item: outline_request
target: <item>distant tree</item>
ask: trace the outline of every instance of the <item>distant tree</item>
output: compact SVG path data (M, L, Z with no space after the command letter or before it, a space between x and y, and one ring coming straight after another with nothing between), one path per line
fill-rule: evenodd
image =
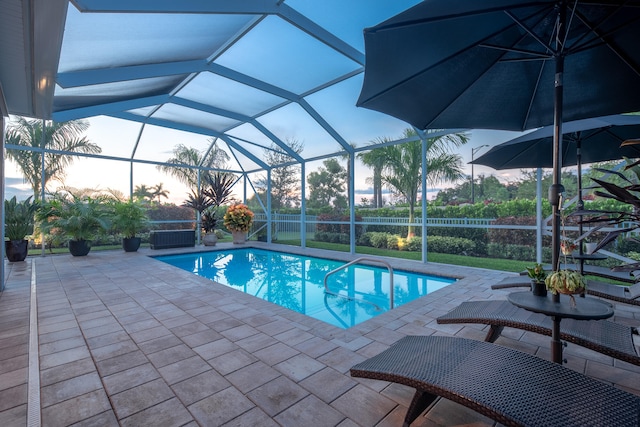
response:
M161 198L168 198L169 191L163 188L163 183L159 183L152 187L152 199L157 199L157 203L161 203Z
M536 199L537 195L537 174L536 170L520 170L520 177L516 184L517 185L516 198L529 200ZM565 200L568 200L577 195L577 177L574 173L567 171L563 171L561 175L561 182L565 189L564 196ZM543 197L546 198L547 190L553 182L553 177L551 171L546 171L542 177L542 185ZM587 181L583 181L583 186L588 186Z
M25 180L31 185L35 200L39 200L42 192L42 184L46 188L48 182L52 180L62 180L65 175L65 169L72 164L77 156L72 153L97 154L102 152L101 148L97 144L91 143L83 134L89 129L89 122L84 120L76 120L64 122L47 122L43 131L43 120L30 120L19 117L8 124L6 134L6 144L21 146L32 150L7 149L7 158L15 161L21 170ZM44 153L44 180L42 174L42 149L66 152L71 154Z
M400 194L409 205L409 223L413 223L415 215L415 209L418 199L418 195L422 182L422 142L418 140L387 147L388 156L381 181L398 194ZM431 185L448 182L454 182L464 176L462 172L462 160L460 155L453 153L452 149L467 143L468 138L465 134L457 133L427 139L427 157L426 161L427 171L426 182ZM416 132L412 129L406 129L402 138L408 138L416 136ZM409 225L407 237L412 237L414 233L414 225Z
M335 210L347 208L348 204L347 199L344 194L346 178L346 171L335 158L330 158L323 162L324 167L319 167L318 170L310 173L307 179L309 187L309 196L307 200L307 206L310 208L320 209L332 206Z
M150 201L152 200L154 196L153 189L148 187L144 184L140 184L142 185L137 185L134 190L133 195L134 198L140 201Z
M269 149L264 149L263 158L267 164L273 167L271 171L271 197L272 209L289 208L287 207L299 206L300 194L300 185L301 179L300 172L301 168L299 163L291 163L293 159L276 144L272 144ZM268 186L266 175L262 175L256 182L256 189L264 204L266 205L266 200L265 196ZM290 149L299 154L303 151L304 144L294 139L287 139L286 143Z
M188 147L182 144L175 146L173 150L173 156L166 160L166 164L156 166L159 170L166 173L186 185L192 190L198 189L198 168L226 168L226 163L229 159L229 155L217 145L217 141L211 140L211 144L210 149L204 152L192 147ZM205 175L211 175L213 171L205 170L200 174L200 182L202 183Z
M379 208L383 206L382 191L383 184L382 179L382 173L389 156L387 146L377 148L364 152L358 154L358 157L364 165L372 168L373 176L371 179L367 178L373 185L373 208ZM370 142L372 145L379 144L383 144L391 141L391 139L386 137L379 137Z

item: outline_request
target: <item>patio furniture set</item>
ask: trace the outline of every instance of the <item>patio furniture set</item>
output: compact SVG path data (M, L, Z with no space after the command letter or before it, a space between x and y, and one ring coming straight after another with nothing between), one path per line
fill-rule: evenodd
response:
M464 338L435 336L408 336L401 339L385 351L351 368L351 376L394 382L414 387L416 391L405 417L404 426L408 427L436 398L442 397L461 404L497 421L506 426L638 426L640 422L640 397L541 358L508 348L489 343Z
M454 401L507 426L564 426L599 425L640 426L640 397L562 366L564 340L638 366L640 361L633 337L638 335L637 328L606 320L614 314L613 306L604 300L580 297L574 306L565 295L558 300L534 295L530 292L515 292L507 295L507 300L494 301L467 301L437 319L438 324L478 323L490 326L484 342L456 337L428 336L406 336L381 353L350 368L351 376L389 381L414 387L416 391L405 417L404 426L408 426L439 397ZM493 344L505 327L509 327L551 336L551 361L501 346ZM591 294L617 301L640 305L638 284L629 287L599 282L592 287L587 287ZM491 288L496 289L530 286L530 278L507 278Z
M587 294L614 301L633 305L640 306L640 283L635 283L629 286L623 286L610 283L592 280L588 280L586 290ZM490 287L495 290L518 287L530 287L531 280L524 275L506 278ZM601 274L600 277L606 277ZM594 275L593 273L586 273ZM613 278L611 275L609 278Z

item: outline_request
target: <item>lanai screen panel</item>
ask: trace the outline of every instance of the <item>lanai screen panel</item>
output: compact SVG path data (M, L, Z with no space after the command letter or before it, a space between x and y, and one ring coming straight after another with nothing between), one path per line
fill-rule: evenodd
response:
M76 0L69 4L59 62L52 118L59 121L93 117L102 115L137 122L144 134L130 140L130 155L137 160L162 161L177 143L203 145L202 141L218 140L242 171L252 171L265 168L264 154L274 146L297 162L342 155L380 136L398 137L407 125L387 116L356 108L355 103L361 86L364 61L363 30L416 4L417 0L377 1L364 0L311 2L304 0L245 0L240 2L187 0L154 2L99 0ZM287 153L286 143L293 140L305 143L301 154ZM196 138L176 137L176 131L200 135ZM162 136L161 129L173 129Z

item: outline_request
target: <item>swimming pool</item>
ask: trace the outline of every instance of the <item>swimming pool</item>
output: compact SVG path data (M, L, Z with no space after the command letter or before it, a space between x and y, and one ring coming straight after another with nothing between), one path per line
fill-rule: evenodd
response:
M348 328L385 312L389 310L389 274L386 268L363 265L353 265L329 277L327 284L330 290L341 296L325 294L324 278L327 273L344 264L344 262L253 248L230 250L154 257L159 260L195 274L342 328ZM456 279L427 275L405 271L394 270L394 306L397 307L453 283Z

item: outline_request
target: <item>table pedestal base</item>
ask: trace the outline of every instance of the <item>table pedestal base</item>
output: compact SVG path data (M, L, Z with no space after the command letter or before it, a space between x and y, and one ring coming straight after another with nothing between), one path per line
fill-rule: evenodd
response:
M563 344L560 338L560 326L561 318L556 316L552 316L553 325L552 329L551 352L551 357L553 362L561 364L563 363Z

